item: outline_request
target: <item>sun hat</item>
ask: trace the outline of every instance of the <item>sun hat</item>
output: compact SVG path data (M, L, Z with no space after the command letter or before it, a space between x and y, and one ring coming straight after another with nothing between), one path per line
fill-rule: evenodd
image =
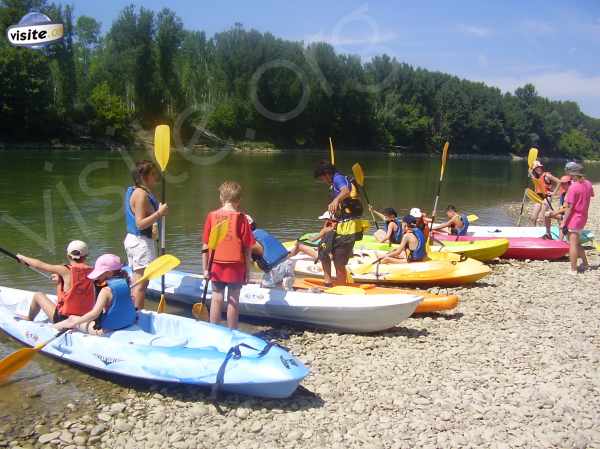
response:
M567 172L569 174L567 175L576 176L583 176L584 174L584 169L582 165L580 164L574 163Z
M325 211L323 214L318 217L318 219L323 220L330 220L334 218L329 211Z
M577 162L571 161L566 163L564 169L566 172L570 171L573 167L578 165Z
M421 218L423 214L419 208L412 208L408 214L416 218Z
M74 260L78 260L83 257L86 257L89 253L88 247L86 243L82 241L78 240L74 240L69 243L67 247L67 255Z
M571 176L567 175L563 175L560 179L560 183L568 183L572 181Z
M402 219L403 222L409 225L413 225L416 224L416 219L414 216L410 215L405 215Z
M118 256L111 254L104 254L97 259L95 263L93 271L88 275L88 279L94 280L107 272L121 270L123 266Z
M544 167L542 163L538 160L536 160L533 164L532 169L535 169L540 167Z

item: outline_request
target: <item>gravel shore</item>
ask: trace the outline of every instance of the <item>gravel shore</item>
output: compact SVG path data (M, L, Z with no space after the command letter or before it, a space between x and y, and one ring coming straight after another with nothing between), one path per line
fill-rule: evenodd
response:
M81 419L65 423L63 427L22 441L5 442L23 447L170 448L354 448L474 447L495 448L581 448L600 447L600 322L593 304L598 301L599 253L589 250L592 270L576 276L568 275L568 262L503 261L493 264L493 273L475 286L448 290L460 295L462 301L455 311L411 318L392 330L374 335L346 335L287 327L267 331L269 337L278 339L311 367L311 374L290 400L267 400L225 395L217 407L207 399L207 392L185 388L132 388L117 404L102 403ZM600 198L592 204L589 228L600 236Z

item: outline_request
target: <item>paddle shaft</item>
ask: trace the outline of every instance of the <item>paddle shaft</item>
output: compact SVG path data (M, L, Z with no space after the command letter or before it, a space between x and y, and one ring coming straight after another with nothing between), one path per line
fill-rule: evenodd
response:
M160 255L165 255L166 251L166 217L163 215L161 218L160 243ZM161 182L162 188L162 203L164 204L166 201L166 182L165 178L164 171ZM161 278L161 297L164 297L165 291L165 278L164 274Z
M205 279L205 281L201 303L204 307L205 304L208 290L208 286L210 277L210 274L212 267L214 259L215 250L212 250L212 251L209 256L208 269L207 268L208 275Z
M51 275L50 275L35 268L26 263L21 261L16 255L5 249L0 247L0 252L13 259L18 263L22 264L29 268L31 270L39 274L47 279L51 279Z
M370 203L366 189L364 185L363 184L362 189L363 193L365 197L365 199L369 208L369 210L371 205ZM377 230L379 230L379 226L377 221L372 210L370 210L370 211L373 221L375 224Z

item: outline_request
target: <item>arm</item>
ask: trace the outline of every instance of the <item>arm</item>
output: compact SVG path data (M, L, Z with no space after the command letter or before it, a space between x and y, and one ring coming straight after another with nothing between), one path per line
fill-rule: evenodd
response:
M385 220L385 216L383 214L376 210L370 205L369 206L369 210L377 217L382 220Z
M334 198L330 204L329 203L328 209L331 214L335 214L338 208L340 203L350 195L350 191L348 187L343 187L338 195Z
M160 204L158 211L152 211L151 205L147 196L143 190L137 189L132 196L131 201L131 206L135 217L136 225L139 229L147 229L160 220L162 216L166 215L168 208L166 204Z
M63 265L53 265L49 264L37 259L28 257L18 254L17 253L17 258L23 263L27 264L33 268L49 273L55 274L64 278L70 274L69 270Z
M433 226L433 230L439 230L450 227L453 223L454 225L455 219L456 217L453 218L443 223L436 225Z
M403 237L399 247L388 253L383 257L396 257L403 253L408 246L408 235L405 234Z
M380 243L391 242L391 238L392 234L396 231L397 225L398 224L391 222L393 223L389 223L387 227L387 232L385 238Z
M547 175L550 180L554 185L554 188L551 195L554 196L556 196L559 190L560 186L560 180L554 176L552 175Z
M95 304L91 311L80 317L72 316L66 320L55 324L54 327L58 329L65 329L74 328L82 324L91 322L99 317L105 307L112 299L112 293L111 288L105 287L99 293Z

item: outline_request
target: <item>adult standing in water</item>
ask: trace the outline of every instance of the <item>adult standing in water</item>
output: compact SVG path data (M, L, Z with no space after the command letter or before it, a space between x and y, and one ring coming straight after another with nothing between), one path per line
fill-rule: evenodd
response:
M129 265L133 271L133 283L142 277L145 267L157 257L156 240L158 236L158 223L163 216L168 214L168 204L160 204L151 190L159 183L160 174L153 162L146 160L137 162L132 172L134 184L126 189L124 209L127 233L124 243ZM148 282L144 282L132 287L132 295L136 309L143 309Z
M369 227L369 223L361 218L363 211L357 188L352 179L342 174L330 163L326 161L321 161L314 170L314 177L329 185L331 192L328 210L335 219L335 227L323 236L319 250L319 259L322 264L326 285L333 285L331 264L335 265L336 275L336 285L344 285L347 280L346 266L352 254L355 241L362 239L364 233Z

